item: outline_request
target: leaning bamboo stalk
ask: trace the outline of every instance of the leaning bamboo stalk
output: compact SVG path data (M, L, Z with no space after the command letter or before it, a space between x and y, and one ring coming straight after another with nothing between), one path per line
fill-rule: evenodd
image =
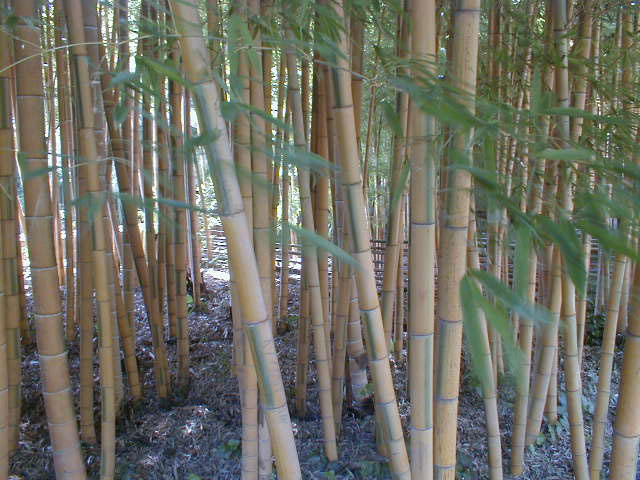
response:
M300 479L301 475L282 379L278 365L272 333L272 328L260 289L260 281L252 245L247 240L250 236L232 156L225 123L220 110L219 87L213 79L207 48L201 35L199 14L194 1L172 1L170 3L174 14L185 63L185 68L197 109L199 121L203 131L218 132L216 139L205 146L210 172L220 187L217 191L223 225L228 241L229 258L231 269L241 276L242 284L238 286L238 296L242 306L244 329L255 362L260 387L264 393L263 399L280 478L287 479Z
M318 263L318 249L311 241L303 239L303 266L308 284L310 300L310 312L315 351L316 365L318 370L320 403L323 420L323 425L325 453L330 462L337 459L337 450L334 419L331 392L331 382L323 306L322 301ZM291 101L295 149L306 149L306 142L304 132L302 101L300 94L300 86L297 74L297 63L293 52L289 51L287 55L289 97ZM298 166L298 177L300 201L303 220L303 228L309 232L315 232L315 225L311 200L310 179L310 170L306 167Z
M353 99L349 67L347 58L338 56L333 74L335 98L334 111L341 163L340 178L346 194L352 238L352 255L358 264L355 274L361 313L366 324L369 364L373 378L376 403L383 419L384 435L391 464L392 475L397 479L410 478L410 468L391 375L386 341L378 297L370 240L370 232L367 220L366 204L362 192L362 178L354 117ZM339 34L339 45L343 52L348 52L348 38L344 31ZM333 5L339 20L345 23L345 14L342 2Z
M466 170L457 169L449 172L445 219L441 229L441 249L438 260L439 272L438 288L440 293L437 302L439 342L438 346L434 440L435 440L434 458L435 478L440 479L454 478L456 462L456 433L463 317L459 286L466 269L465 258L470 198L471 176ZM452 51L452 73L454 85L464 93L462 102L473 114L476 81L480 8L480 0L462 0L456 5ZM468 142L469 131L453 131L453 149L471 160Z
M35 174L47 170L47 163L44 127L44 109L40 47L39 22L34 16L36 6L34 1L13 2L14 11L19 19L15 28L16 78L20 149L24 157L25 220L33 286L34 312L37 334L39 362L42 375L42 387L52 447L56 475L60 478L85 480L86 476L79 440L72 399L68 365L63 333L60 296L57 291L58 283L53 241L52 209L47 175Z

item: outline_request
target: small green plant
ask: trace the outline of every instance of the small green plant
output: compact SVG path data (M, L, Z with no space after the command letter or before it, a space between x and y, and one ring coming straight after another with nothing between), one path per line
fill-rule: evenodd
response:
M606 313L599 313L592 316L587 322L587 344L593 346L597 346L601 344L603 332L606 321Z
M234 455L240 453L241 441L236 439L230 439L224 444L218 448L219 453L225 458L229 458Z
M470 455L463 453L459 453L457 459L458 459L456 467L457 474L457 478L464 480L475 480L478 478L478 474L475 470L474 466L473 459Z
M337 478L334 470L330 470L323 473L324 477L325 478L329 480L336 480L336 478Z
M186 296L188 311L190 313L193 311L194 307L195 306L193 297L189 294L186 295Z
M389 478L390 474L389 468L387 464L382 462L374 461L362 461L357 464L358 469L361 476L365 478Z
M372 383L367 383L367 385L361 388L360 393L361 396L366 397L372 396L374 392L374 388Z

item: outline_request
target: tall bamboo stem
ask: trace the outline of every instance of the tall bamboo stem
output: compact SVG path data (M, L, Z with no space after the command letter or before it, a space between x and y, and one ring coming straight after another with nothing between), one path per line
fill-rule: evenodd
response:
M252 245L246 240L251 237L244 210L225 123L220 111L219 87L213 79L208 52L200 28L200 18L194 1L172 1L171 4L179 34L187 75L191 85L201 127L205 131L218 132L216 139L205 146L212 180L218 186L217 191L223 225L228 241L229 258L231 269L241 276L242 283L237 289L242 308L244 329L256 367L260 387L264 393L263 399L280 478L287 479L300 479L301 475L283 384L278 365L272 333L272 327L260 288L260 280Z
M333 72L335 99L334 111L341 163L341 180L345 190L348 205L353 247L352 254L359 265L355 272L361 314L366 326L368 347L367 352L372 374L377 407L383 419L384 437L389 455L393 477L399 479L410 478L410 468L392 380L387 348L377 291L370 241L370 232L367 220L366 204L362 191L362 180L354 114L353 99L348 62L346 58L339 56L336 62L338 67ZM339 45L343 52L348 52L348 39L345 33L340 32ZM333 5L339 19L344 23L345 19L344 8L342 2Z
M15 46L18 129L24 169L25 216L32 280L39 361L42 377L42 387L56 474L58 478L85 480L86 476L79 440L71 393L67 355L64 341L60 298L57 289L59 284L53 242L52 208L47 176L37 172L47 171L47 164L44 125L44 104L41 71L40 38L35 1L13 2L14 10L19 19L16 28Z
M331 380L329 360L327 350L327 343L319 272L317 247L311 241L303 239L303 251L305 276L308 283L310 302L310 312L319 381L319 392L323 423L325 454L330 461L337 460L337 449L331 391ZM291 101L292 118L294 123L294 139L295 147L299 149L307 149L306 144L303 121L302 102L297 74L297 63L293 52L287 52L288 79L289 97ZM315 232L315 225L311 200L310 177L309 168L298 166L298 184L303 220L303 228L309 232Z
M456 169L448 173L446 213L441 230L441 248L438 261L439 271L438 287L439 291L437 306L439 329L439 339L436 384L435 427L434 436L435 442L434 457L435 479L453 479L455 475L456 455L456 431L462 333L462 311L459 286L466 269L465 257L470 199L471 176L466 170ZM461 101L473 114L476 81L480 4L479 0L462 0L456 3L451 67L454 85L465 94ZM458 130L453 133L453 148L472 164L468 141L470 132Z

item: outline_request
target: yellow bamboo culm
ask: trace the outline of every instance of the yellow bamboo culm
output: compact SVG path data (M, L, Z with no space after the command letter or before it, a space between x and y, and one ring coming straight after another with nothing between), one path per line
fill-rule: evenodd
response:
M90 219L92 231L92 246L95 286L98 316L100 324L99 346L102 412L101 421L101 465L100 476L101 480L111 480L115 478L115 425L116 397L115 372L113 358L113 334L115 326L112 310L112 298L110 292L109 271L113 269L109 264L105 226L102 216L103 207L106 197L99 178L99 156L94 129L94 103L96 99L92 98L88 54L82 22L83 7L79 0L65 0L65 10L67 15L73 62L77 85L76 101L78 105L79 146L82 156L87 161L87 191L93 207Z
M448 173L448 194L445 207L446 213L440 232L439 273L438 287L439 291L437 307L439 340L437 362L434 420L434 478L441 480L454 480L456 463L457 411L458 403L463 317L459 286L466 269L466 251L470 198L471 176L468 171L457 169ZM480 10L480 0L462 0L456 2L452 51L452 75L454 84L464 95L461 102L472 114L475 110L475 98ZM452 147L471 162L468 140L470 131L459 131L454 134Z
M433 378L435 295L435 194L435 119L419 110L416 103L412 101L409 107L409 115L412 120L407 136L411 169L410 198L410 209L409 282L409 392L411 403L411 448L410 452L412 479L433 479ZM435 47L435 0L418 0L411 3L411 49L412 59L415 64L413 75L419 83L423 84L422 71L434 73L436 56Z
M304 240L303 252L305 276L309 291L310 313L317 367L318 371L320 403L323 420L323 426L325 449L325 454L330 461L338 460L331 390L330 362L327 350L327 342L318 261L317 247L311 242ZM306 149L300 88L297 76L297 62L292 52L287 52L287 58L289 89L289 95L294 126L294 141L296 148ZM298 167L298 181L303 220L303 227L310 232L315 232L311 195L310 172L308 168Z
M370 243L370 229L367 221L366 208L362 187L362 178L356 133L351 86L351 76L347 58L340 55L336 59L337 67L333 74L335 99L334 113L341 165L340 179L346 194L353 243L352 255L359 265L355 270L355 278L359 299L360 310L367 334L367 353L372 375L376 400L376 407L382 419L383 436L390 461L392 476L397 479L410 479L411 472L394 389L388 355L387 345L377 293L376 281ZM347 36L343 30L340 34L339 45L343 52L349 52L349 45ZM344 24L345 14L342 2L332 4L338 17Z
M76 420L74 411L63 330L54 245L52 214L48 176L37 173L48 169L44 128L44 104L42 78L42 59L40 53L40 33L36 1L13 1L14 11L19 20L16 26L14 42L16 57L17 114L20 149L24 157L24 169L25 219L31 269L35 310L34 314L45 407L49 429L56 476L68 480L86 480L86 474L80 446Z
M4 261L4 242L15 240L15 224L6 221L9 216L7 206L11 204L5 199L0 199L0 479L7 479L9 475L10 429L11 421L9 403L10 396L9 385L8 340L7 321L8 317L7 300L7 287L16 281L9 275L10 263ZM0 74L0 186L3 187L14 182L13 178L6 171L6 164L13 165L12 145L13 141L8 100L10 91L9 76ZM4 32L0 30L0 70L8 71L8 39ZM12 229L6 234L7 227Z
M259 275L252 244L246 240L252 236L249 230L225 124L220 109L219 87L214 80L208 49L202 34L200 18L195 1L174 0L170 3L178 33L186 72L195 103L201 128L205 132L217 132L217 138L205 146L210 173L214 182L222 188L216 189L224 231L227 238L230 268L238 278L237 292L242 309L244 333L255 364L274 451L278 476L285 480L302 478L295 445L284 389L274 345L271 323L261 291Z
M18 263L19 245L17 234L17 194L15 173L14 140L11 124L11 70L7 68L9 64L10 38L4 30L0 30L0 187L5 194L0 196L0 223L2 242L1 250L4 302L4 326L6 330L6 354L8 410L7 429L7 453L16 449L18 445L19 435L21 391L20 297Z

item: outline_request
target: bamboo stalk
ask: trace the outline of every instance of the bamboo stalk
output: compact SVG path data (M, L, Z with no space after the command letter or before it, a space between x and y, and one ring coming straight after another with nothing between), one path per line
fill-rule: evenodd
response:
M41 70L39 22L33 17L37 7L33 1L13 2L14 11L19 19L15 28L16 81L20 147L25 160L23 164L24 170L25 215L32 279L39 361L42 378L42 387L56 474L59 478L84 480L86 476L79 440L70 387L69 371L63 333L60 296L57 291L58 281L53 241L52 208L47 176L33 172L46 170L47 164L44 128L44 106Z
M562 314L564 326L565 374L569 420L571 431L571 437L574 473L577 479L588 479L589 475L585 443L582 407L582 392L577 342L576 309L575 286L567 272L566 259L563 259L562 290ZM560 60L555 69L555 88L559 107L569 107L568 56L568 41L566 36L567 14L567 3L561 0L552 0L551 4L554 35L556 52ZM574 182L574 173L570 165L563 170L562 187L562 207L570 216L573 210L573 200L571 187ZM558 116L557 125L561 148L568 148L568 142L570 138L569 116Z
M211 174L221 187L217 191L223 225L228 241L229 258L231 269L242 277L242 284L238 286L238 296L242 306L244 329L256 367L260 387L264 393L263 399L279 476L284 479L300 479L301 475L282 380L279 369L272 333L272 327L260 288L260 282L252 244L246 241L250 235L233 161L225 124L220 111L219 89L213 78L207 49L200 30L200 18L194 2L170 1L171 8L174 14L185 63L185 70L191 86L201 127L205 131L220 132L216 139L205 146Z
M318 248L311 242L303 238L303 251L305 276L308 283L310 302L310 312L316 361L316 366L318 371L320 403L323 420L323 425L325 453L330 462L338 459L337 452L336 439L331 390L331 377L329 369L329 359L327 351L327 343L318 262ZM297 76L297 63L293 52L287 52L288 82L289 96L291 103L292 118L294 123L294 137L295 147L299 149L306 149L306 142L304 134L304 120L299 82ZM307 167L298 166L298 184L303 221L303 228L309 232L315 232L315 225L311 200L310 179L310 173Z
M447 182L448 194L446 204L446 215L441 230L439 268L439 294L436 309L438 313L439 341L437 362L435 420L434 438L435 442L434 457L435 479L453 479L455 474L456 456L456 431L462 333L462 312L459 285L466 268L465 258L470 198L471 176L467 171L458 169L449 172ZM479 0L464 0L457 2L454 20L454 30L452 50L452 73L454 85L464 93L462 102L473 114L476 79L480 6ZM453 148L471 161L468 142L470 132L458 131L453 133Z
M605 451L605 436L608 418L611 388L611 379L614 357L614 352L620 301L626 268L628 268L628 260L623 256L619 254L615 258L613 279L608 303L606 324L603 331L598 376L598 387L596 404L593 419L591 455L589 466L591 478L596 479L600 478Z
M22 276L18 268L19 258L22 254L18 233L17 210L17 197L14 149L15 141L11 123L12 118L11 111L11 70L5 68L9 65L10 42L5 30L0 30L0 184L4 194L0 196L0 221L2 237L2 259L5 312L5 323L7 342L8 402L8 450L13 451L18 447L21 400L21 362L20 325L21 311L20 300L21 296L20 289Z
M9 357L19 348L18 322L17 298L15 294L17 277L14 276L16 235L14 214L16 197L13 150L13 133L11 125L11 92L9 62L9 40L5 31L0 31L0 85L0 186L5 193L0 198L0 267L0 478L5 479L9 477L9 453L16 448L19 433L18 426L19 415L15 418L13 404L19 395L19 389L11 385L12 377L16 375L9 370L14 367L20 375L20 363ZM13 243L13 252L9 247Z
M481 345L482 356L476 360L480 366L481 371L485 373L482 378L482 386L487 428L488 458L490 478L494 480L503 479L502 462L502 450L498 415L496 386L492 372L492 362L488 331L486 318L483 311L478 309L479 323L478 327L479 338L469 339L469 341L478 341ZM475 270L480 270L479 252L477 247L475 209L475 202L472 198L472 206L469 221L467 254L469 265Z
M101 421L101 465L100 478L106 480L114 479L115 471L115 414L116 406L115 375L113 357L113 332L112 299L109 289L109 263L104 220L101 217L106 196L105 190L101 187L99 177L99 158L98 147L94 133L94 112L96 99L92 97L88 57L89 53L85 45L85 37L81 19L83 8L78 0L67 0L64 5L69 25L69 39L73 44L70 49L74 63L74 69L76 76L76 100L78 107L79 146L87 164L87 192L93 205L91 217L93 265L95 269L94 276L98 316L100 322L99 343L102 412Z
M640 410L637 405L637 400L640 396L640 269L636 268L634 273L633 288L631 298L631 310L626 335L623 361L616 414L613 432L613 442L610 469L610 480L632 480L636 478L638 455L638 446L640 442Z
M341 178L346 194L353 244L352 255L360 266L355 273L360 309L366 326L369 364L372 372L377 407L383 419L384 435L390 459L393 478L399 479L410 478L410 469L391 374L386 341L378 299L374 268L370 244L370 232L367 217L365 200L362 193L362 175L359 158L349 69L346 58L340 56L337 60L337 67L333 73L335 97L335 105L334 110L341 163ZM344 23L345 17L342 2L332 5L339 19ZM345 34L341 31L339 44L342 51L348 51L348 40Z
M434 387L433 376L435 296L435 198L436 194L435 179L435 119L420 111L415 102L410 102L409 108L412 121L408 130L409 158L411 169L410 198L409 287L409 395L411 403L411 469L413 478L432 479L434 474L433 455L433 407ZM411 3L411 20L414 27L411 33L411 56L416 65L411 71L418 84L424 85L423 72L434 73L435 66L435 0L419 0Z

